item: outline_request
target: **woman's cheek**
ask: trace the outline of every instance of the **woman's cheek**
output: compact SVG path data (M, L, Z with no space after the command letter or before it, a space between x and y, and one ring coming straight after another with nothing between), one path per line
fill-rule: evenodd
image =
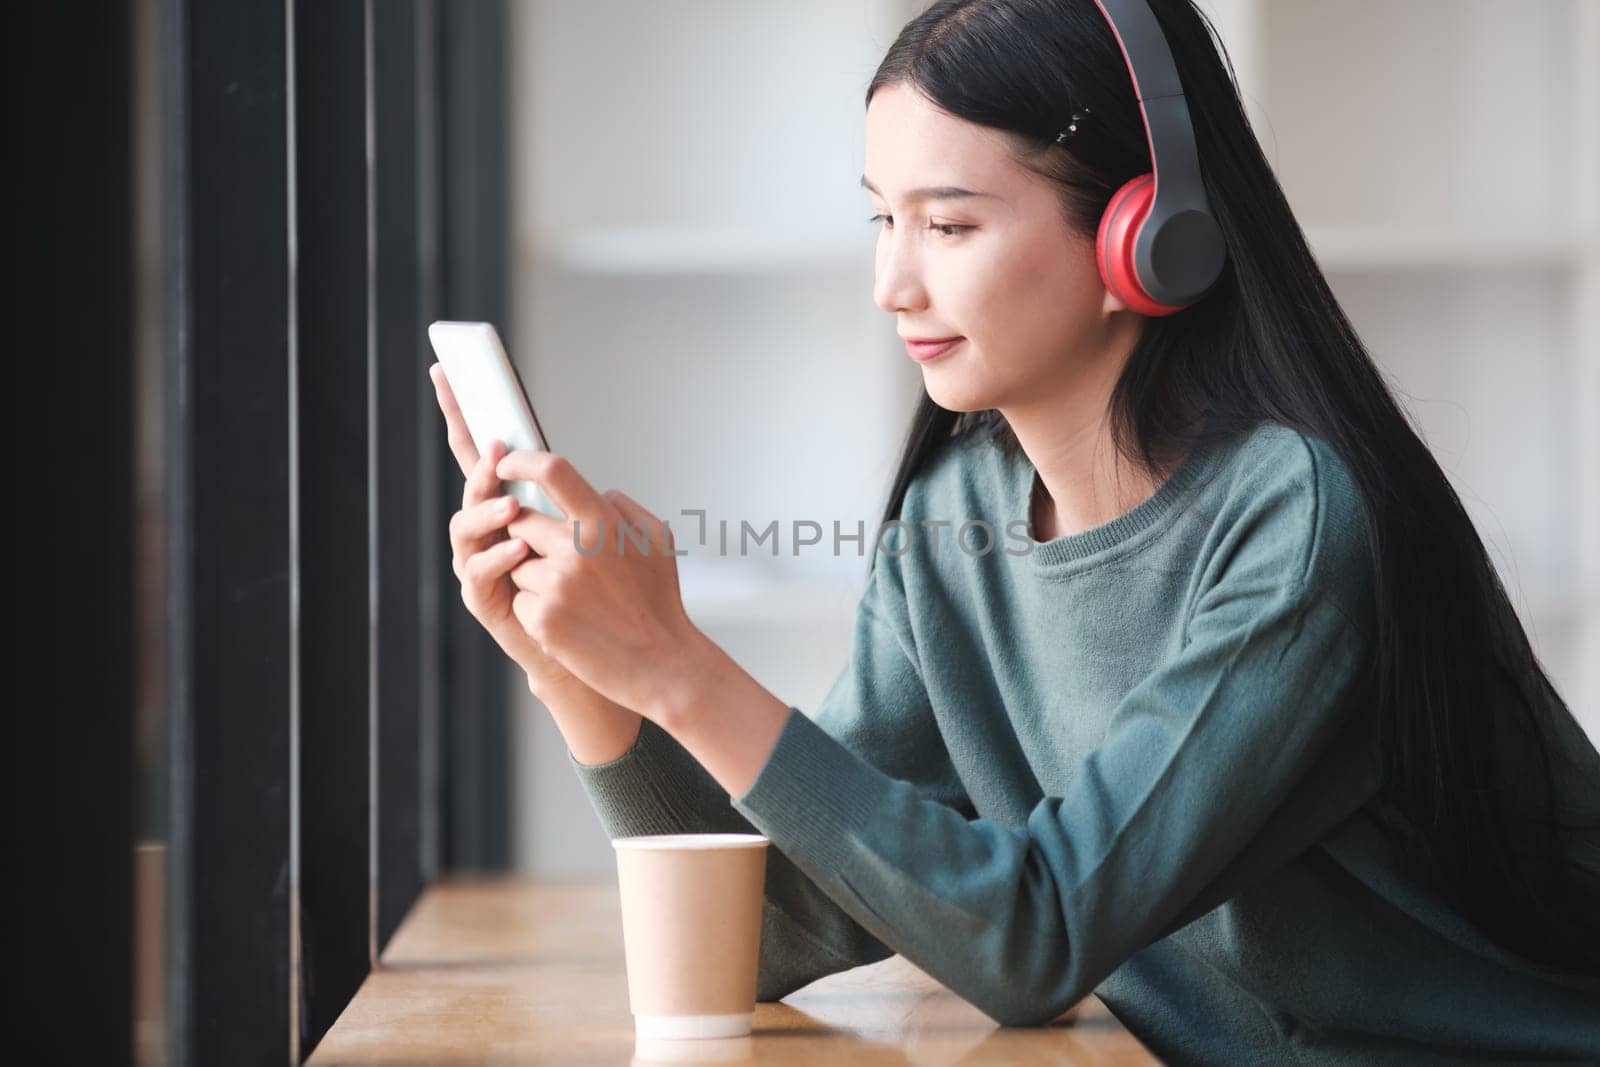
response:
M1025 279L1014 277L1000 258L986 256L981 258L971 257L953 264L948 277L941 280L953 306L954 320L948 324L957 328L968 338L980 338L997 330L1004 331L1019 310Z

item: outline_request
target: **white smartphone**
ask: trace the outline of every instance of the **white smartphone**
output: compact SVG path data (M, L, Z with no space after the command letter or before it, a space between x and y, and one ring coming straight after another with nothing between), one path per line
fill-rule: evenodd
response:
M478 452L482 454L493 440L502 440L509 450L548 450L548 446L515 366L509 358L494 325L486 322L437 321L428 326L428 336ZM525 506L565 521L566 516L536 482L506 481L504 491L516 497Z

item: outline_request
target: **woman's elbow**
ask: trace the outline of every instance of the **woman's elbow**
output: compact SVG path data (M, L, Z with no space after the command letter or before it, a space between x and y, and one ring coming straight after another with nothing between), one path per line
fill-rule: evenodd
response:
M1049 1025L1073 1006L1058 1000L1035 997L1009 995L976 1006L1002 1027L1037 1027Z
M1001 966L996 968L996 974L1004 976L985 984L970 1001L1002 1027L1037 1027L1049 1025L1068 1011L1093 990L1092 976L1041 962L1039 967Z

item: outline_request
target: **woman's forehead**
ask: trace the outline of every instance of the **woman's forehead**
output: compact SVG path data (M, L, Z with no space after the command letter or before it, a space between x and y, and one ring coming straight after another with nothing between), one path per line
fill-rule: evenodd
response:
M954 189L985 194L1003 200L1026 180L1028 172L1014 161L1002 133L941 111L919 93L897 84L876 92L868 108L863 186L890 198L923 199L915 194Z

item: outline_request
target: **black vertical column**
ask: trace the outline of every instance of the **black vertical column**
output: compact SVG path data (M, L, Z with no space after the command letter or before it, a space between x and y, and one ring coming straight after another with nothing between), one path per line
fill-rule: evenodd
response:
M376 345L377 493L377 562L376 778L374 955L386 944L423 885L422 829L429 793L424 787L422 712L425 695L435 682L423 653L424 620L430 609L424 597L424 529L436 522L432 507L424 511L422 463L438 413L425 369L431 361L425 338L418 121L418 8L411 4L376 4L372 26L374 159Z
M299 577L292 551L296 437L291 295L288 82L292 68L284 4L183 4L177 51L187 71L178 120L183 131L179 248L182 316L172 354L168 409L173 505L171 571L175 657L170 688L179 746L174 753L174 834L187 836L187 913L172 918L187 928L187 958L178 962L189 1010L189 1032L178 1037L180 1063L284 1064L291 1056L292 767L297 629L292 607Z
M293 145L297 243L297 445L300 459L297 529L300 548L300 789L301 893L299 910L302 984L301 1052L312 1049L353 995L368 971L369 933L371 623L368 602L375 576L369 546L371 490L369 483L370 370L365 0L295 0Z
M506 58L507 14L502 0L463 0L439 6L440 105L438 150L441 154L440 218L443 258L439 318L492 321L506 338L510 336L507 255L509 243ZM441 600L445 606L444 715L444 863L454 869L500 869L509 865L510 758L505 656L465 609L452 570L443 568ZM453 458L440 464L442 523L460 507L463 477ZM436 431L435 447L449 457L442 419Z
M130 21L127 4L96 2L33 7L23 14L21 97L23 190L18 203L24 246L12 253L24 277L17 324L24 330L10 350L15 487L13 612L17 639L11 688L18 843L13 865L24 885L19 914L21 996L13 1047L41 1062L130 1063L132 1024L133 583L132 202Z

